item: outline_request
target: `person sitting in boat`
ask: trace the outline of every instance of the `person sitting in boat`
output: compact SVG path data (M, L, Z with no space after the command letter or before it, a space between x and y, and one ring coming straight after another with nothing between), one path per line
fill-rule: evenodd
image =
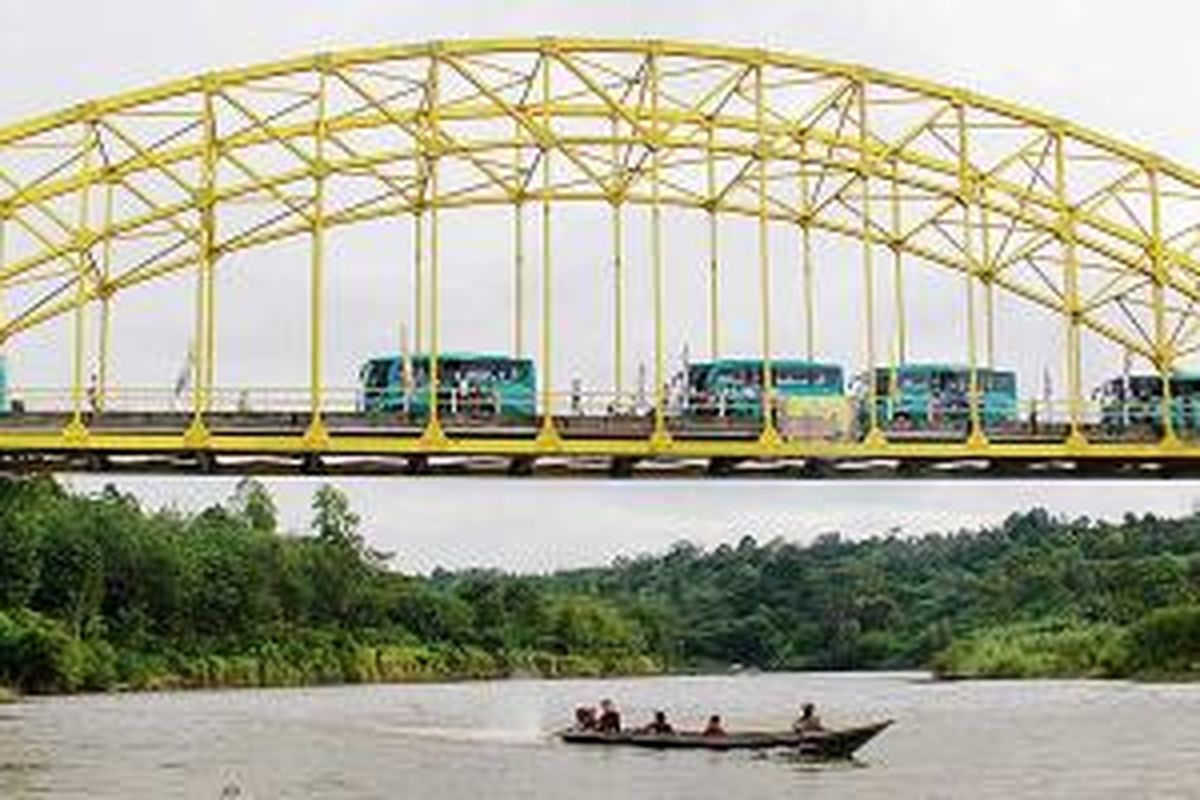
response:
M704 736L725 736L726 733L722 725L721 715L713 714L708 719L706 726L702 732Z
M621 720L619 712L612 700L606 698L600 702L601 713L597 721L596 730L605 733L616 733L621 731Z
M793 730L798 733L803 733L823 731L824 727L821 722L819 717L816 713L814 703L808 702L802 706L802 711L801 715L793 724Z
M641 730L641 732L658 735L669 735L675 732L673 727L668 721L664 711L659 710L654 713L653 720Z
M576 729L580 731L595 731L598 726L597 713L595 707L585 706L579 706L575 711Z

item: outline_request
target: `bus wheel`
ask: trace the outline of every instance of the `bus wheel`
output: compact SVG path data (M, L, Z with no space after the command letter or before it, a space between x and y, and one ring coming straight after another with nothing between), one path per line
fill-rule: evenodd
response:
M610 462L609 467L609 476L615 478L627 478L631 477L636 463L636 459L625 457L613 457Z
M722 477L727 476L732 473L735 464L734 459L718 457L714 457L709 460L707 471L709 476L718 477Z
M530 457L518 457L510 459L508 467L508 474L515 476L528 476L533 474L535 460Z

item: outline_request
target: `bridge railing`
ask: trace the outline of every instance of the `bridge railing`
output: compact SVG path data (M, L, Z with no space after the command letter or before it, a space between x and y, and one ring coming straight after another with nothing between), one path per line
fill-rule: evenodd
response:
M1090 441L1155 441L1165 434L1161 401L1156 399L1117 402L1092 398L1074 408L1068 399L1038 397L1020 400L1015 416L986 413L982 398L977 400L981 430L992 440L1063 441L1071 432L1073 418ZM192 393L162 386L114 387L103 394L91 387L77 395L67 387L17 387L10 389L10 412L0 415L0 425L53 428L78 410L89 420L122 417L182 428L194 413ZM565 434L641 437L652 431L656 420L655 393L645 388L621 393L577 387L534 397L535 413L506 414L506 425L532 427L542 415L547 398L551 415L562 423ZM757 398L730 399L669 390L662 394L664 418L671 432L694 435L753 434L766 424ZM871 425L864 402L851 397L821 397L813 404L777 397L771 420L785 440L851 440L860 438ZM295 426L312 413L312 397L307 387L231 387L214 388L203 413L249 420L287 414ZM952 408L928 407L928 414L917 421L879 414L878 429L893 439L962 438L970 434L970 407L961 401ZM362 393L358 387L328 387L321 394L321 411L338 418L337 425L352 424L357 415L412 426L422 426L426 416L405 406L367 415L362 410ZM485 421L501 408L500 397L445 387L439 411L448 421ZM1182 439L1200 439L1200 398L1177 398L1172 405L1171 428Z

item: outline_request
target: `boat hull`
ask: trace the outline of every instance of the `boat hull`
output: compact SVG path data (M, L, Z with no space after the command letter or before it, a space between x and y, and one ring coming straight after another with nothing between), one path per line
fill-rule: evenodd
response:
M834 759L849 758L860 748L893 723L890 719L879 723L851 728L801 733L789 731L777 732L749 732L731 733L717 736L686 732L665 735L630 731L607 733L567 730L559 736L567 744L583 744L601 746L622 746L664 750L671 749L696 749L721 751L738 750L765 750L785 748L816 758Z

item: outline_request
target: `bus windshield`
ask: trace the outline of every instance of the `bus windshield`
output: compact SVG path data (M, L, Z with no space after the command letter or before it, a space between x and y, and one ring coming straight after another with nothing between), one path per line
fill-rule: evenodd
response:
M980 374L980 382L984 391L1011 395L1016 393L1016 377L1014 373L1006 372L985 372Z
M818 389L829 392L842 392L842 376L841 371L838 367L803 364L781 364L774 367L775 381L777 385L790 387Z
M365 387L374 389L383 388L388 385L391 371L393 365L393 361L389 359L377 359L369 362L364 369L363 382Z

